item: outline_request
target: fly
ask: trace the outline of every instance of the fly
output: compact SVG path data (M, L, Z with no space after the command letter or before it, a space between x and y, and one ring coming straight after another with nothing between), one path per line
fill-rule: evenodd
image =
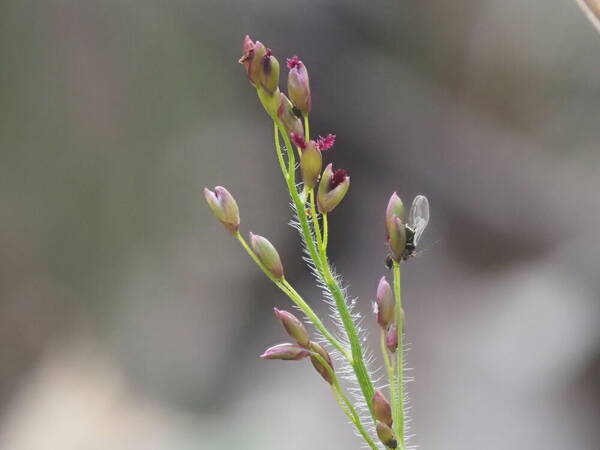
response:
M410 210L407 224L405 224L406 240L405 248L401 256L401 260L405 261L417 253L417 247L423 233L429 221L429 203L427 198L423 195L417 195L413 201ZM387 268L391 269L393 265L393 258L389 255L388 255L385 263Z

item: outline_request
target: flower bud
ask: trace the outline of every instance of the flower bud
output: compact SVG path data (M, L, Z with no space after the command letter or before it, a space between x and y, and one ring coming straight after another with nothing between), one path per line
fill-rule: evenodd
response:
M382 422L377 422L376 427L376 431L379 438L383 444L387 447L391 449L397 449L397 441L393 431L389 426Z
M232 195L223 187L219 186L214 188L214 192L205 187L204 194L209 206L214 214L229 231L233 234L237 233L239 228L240 220L238 207L236 202Z
M392 323L388 329L386 333L386 346L391 353L393 353L397 350L398 344L398 338L397 327L396 323Z
M329 213L338 205L347 193L350 183L350 179L344 169L338 169L334 173L331 162L325 169L321 178L318 190L317 197L318 208L321 213Z
M294 133L299 136L304 136L304 129L302 123L298 117L294 114L293 109L293 105L284 93L280 93L280 100L279 107L277 112L277 116L284 126L288 134Z
M401 259L406 247L406 228L403 219L404 210L403 203L395 191L390 198L386 210L385 218L386 234L386 238L388 242L392 256L395 261L399 261Z
M267 51L263 44L258 41L253 42L247 34L243 43L243 53L239 61L245 67L249 81L254 87L258 86L259 80L262 70L262 61Z
M280 257L274 246L265 238L261 236L249 233L251 244L254 251L260 261L271 274L275 278L279 279L283 278L283 269Z
M268 348L259 358L266 359L295 360L299 360L304 358L310 355L309 350L296 344L288 343L284 343Z
M309 343L309 336L308 332L301 321L294 315L287 311L274 308L275 317L280 320L288 335L294 339L301 347L308 347Z
M261 69L259 78L261 87L267 91L272 96L278 89L280 70L279 62L272 54L271 50L267 49L261 61Z
M321 151L316 146L315 141L310 141L302 151L301 156L300 166L302 178L305 186L313 189L316 185L322 170L322 158Z
M406 228L403 222L399 217L395 217L392 222L392 226L389 230L388 244L390 249L391 257L396 261L400 261L402 258L406 248L406 243L407 239L406 234Z
M394 319L394 307L395 303L391 287L384 276L380 280L377 290L376 299L376 307L377 321L381 328L385 330Z
M380 421L391 427L393 422L392 415L390 404L381 392L377 391L373 397L372 402L373 412L376 420Z
M322 365L318 358L311 354L311 361L314 367L321 376L331 385L333 380L329 370L333 371L333 366L331 358L327 351L323 347L316 343L310 340L309 348L312 352L317 353L326 361L329 365L330 370Z
M304 64L296 56L287 60L287 64L290 71L288 75L288 93L292 102L302 113L306 114L310 113L311 107L311 97L308 73Z

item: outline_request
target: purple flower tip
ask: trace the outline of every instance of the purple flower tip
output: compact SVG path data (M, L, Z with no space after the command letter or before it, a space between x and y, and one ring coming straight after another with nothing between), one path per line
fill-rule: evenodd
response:
M342 169L337 169L333 174L332 178L331 179L330 189L334 189L343 182L345 181L348 175L346 170Z
M336 139L336 135L332 134L329 134L325 137L319 136L316 143L317 147L320 151L324 151L328 150L333 147L334 144Z
M290 135L293 143L298 147L303 150L305 150L307 146L307 144L305 140L302 136L292 132Z
M294 56L291 58L287 59L287 66L290 70L295 68L301 65L302 63L298 57L299 56Z

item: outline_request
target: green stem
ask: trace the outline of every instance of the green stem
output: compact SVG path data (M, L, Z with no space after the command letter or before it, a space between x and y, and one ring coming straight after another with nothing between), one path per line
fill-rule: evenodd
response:
M306 214L305 207L300 198L295 185L295 159L293 149L287 132L281 121L276 120L278 132L281 134L288 149L289 176L287 180L289 191L297 211L302 233L311 258L316 268L320 273L332 294L350 343L352 356L351 363L367 405L373 417L372 399L374 394L374 388L366 367L360 340L343 293L339 285L333 276L326 258L321 259L321 255L317 251ZM277 146L280 139L276 139Z
M348 352L338 340L327 330L325 326L312 309L285 278L279 279L275 278L259 259L255 253L250 247L242 235L238 232L235 236L250 256L270 280L291 299L294 304L306 315L313 324L330 343L334 347L346 358L350 359Z
M365 363L361 344L356 327L350 313L343 293L339 285L333 276L327 260L323 260L323 275L325 282L332 294L350 343L352 356L352 365L365 400L368 407L373 417L372 399L375 391Z
M310 196L311 214L313 226L317 240L317 244L321 252L321 259L323 259L322 249L323 247L323 242L320 228L319 221L316 208L315 197L314 189L310 189Z
M306 142L308 142L310 141L310 137L309 124L308 114L304 113L306 114L303 114L304 121L305 137Z
M351 347L352 360L351 362L366 403L373 416L372 399L374 392L374 388L366 367L360 340L345 299L340 287L334 278L326 258L321 259L321 255L317 252L304 207L295 186L295 160L289 137L282 123L278 120L276 125L288 148L289 168L288 187L296 208L302 231L311 258L317 269L322 275L333 296Z
M328 217L327 213L323 213L322 215L323 225L323 243L322 245L324 250L328 249L327 248L328 242L328 221L327 217Z
M354 425L370 447L374 450L378 450L378 448L370 436L366 431L355 408L345 395L340 387L335 373L330 365L320 354L313 352L312 356L316 358L319 362L328 372L332 380L331 385L334 396L338 404L343 411Z
M305 206L300 197L295 185L295 158L293 148L284 126L279 120L277 120L275 133L282 135L288 151L287 151L289 166L287 181L289 191L295 206L303 235L311 258L318 271L322 271L320 257L317 251L315 244L306 215ZM276 136L275 142L280 152L279 140Z
M346 359L350 360L351 358L346 349L342 345L326 328L318 317L310 307L290 284L286 279L282 279L281 281L284 287L288 289L294 302L309 318L315 326L323 335Z
M404 323L402 311L401 286L400 275L400 263L394 260L393 267L395 303L395 311L397 330L398 346L396 352L396 397L393 402L393 408L394 430L398 440L401 449L405 449L404 434L404 408L403 403L404 397L403 362L403 333Z
M279 137L277 131L277 125L274 121L274 126L275 128L274 133L276 149L277 156L279 163L281 169L283 174L286 181L287 182L289 175L288 171L286 167L281 148L279 141Z

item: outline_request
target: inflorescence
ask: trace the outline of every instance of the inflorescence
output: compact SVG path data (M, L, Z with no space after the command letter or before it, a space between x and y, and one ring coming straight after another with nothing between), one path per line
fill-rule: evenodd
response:
M385 213L385 235L389 250L387 264L393 271L393 287L384 276L380 279L373 306L375 317L380 330L380 345L389 385L390 401L375 386L367 366L367 353L352 306L338 276L332 271L327 254L328 238L328 215L342 202L350 187L350 177L345 169L334 169L330 162L323 170L323 153L335 145L336 136L332 134L311 141L309 130L309 114L313 108L307 68L297 56L288 59L287 96L279 89L280 65L270 49L246 36L243 43L243 54L239 61L244 67L251 85L255 87L261 103L273 122L276 154L296 215L297 223L310 265L330 302L343 339L338 339L325 325L309 305L285 277L282 261L275 247L264 237L249 232L250 245L240 233L240 218L238 204L225 187L205 188L204 194L210 208L225 227L239 242L263 272L292 302L315 328L316 338L312 337L302 321L289 311L274 309L275 316L293 342L282 343L266 349L260 358L297 361L308 358L317 372L331 387L335 399L366 444L373 450L380 448L376 438L387 448L406 450L406 431L403 346L404 324L405 318L400 296L400 264L415 254L417 245L429 219L429 204L426 197L419 195L413 201L407 222L404 216L404 206L396 192L390 198ZM343 370L335 367L331 352L344 363L358 386L360 399L351 401L340 386L339 378ZM298 156L302 190L298 190L296 156ZM366 405L366 414L360 414L360 403Z

